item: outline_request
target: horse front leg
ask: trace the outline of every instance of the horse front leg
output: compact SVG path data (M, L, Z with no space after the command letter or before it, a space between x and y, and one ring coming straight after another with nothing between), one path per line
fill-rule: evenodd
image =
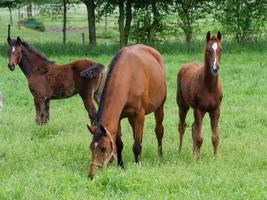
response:
M122 155L123 143L121 139L121 129L120 122L118 126L118 131L116 139L117 154L118 158L118 166L122 168L124 168L123 160L122 159Z
M128 118L131 125L133 129L134 142L133 146L133 150L135 158L135 162L138 163L139 163L141 155L142 149L142 140L144 124L144 120L145 112L143 108L142 110L140 110L136 116L132 118Z
M194 118L195 120L192 126L192 131L193 147L193 151L197 159L201 158L200 157L200 149L202 145L203 141L202 126L202 124L204 113L202 112L198 109L194 109Z
M211 126L212 132L212 142L214 150L214 156L218 155L217 154L217 152L219 144L219 136L218 123L220 115L220 108L218 108L214 110L210 112L209 111L210 119Z
M48 99L44 101L44 105L43 116L43 123L47 123L49 120L49 114L50 104L50 100Z
M43 112L42 112L44 107L44 103L41 99L37 98L34 98L34 101L36 113L36 122L38 125L42 125L43 123Z

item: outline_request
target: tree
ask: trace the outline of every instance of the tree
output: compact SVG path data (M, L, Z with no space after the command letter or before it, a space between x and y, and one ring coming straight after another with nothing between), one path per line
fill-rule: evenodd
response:
M95 0L81 0L86 6L87 10L88 22L89 41L90 44L95 45L96 43L96 21L95 12L96 4Z
M15 8L18 4L22 3L22 0L1 0L0 3L0 7L8 8L9 9L10 17L10 22L11 26L13 24L12 13L12 8Z
M63 44L66 44L66 40L67 28L66 30L67 22L67 10L71 8L72 7L71 4L74 4L78 2L77 0L46 0L45 3L49 3L46 5L42 5L40 11L43 15L55 18L56 19L60 17L61 16L63 16L63 26L62 30L63 36ZM44 3L44 1L38 0L34 0L34 2L39 4Z
M231 1L225 0L217 0L217 6L218 8L214 14L214 16L218 21L222 23L223 27L229 32L235 35L236 41L241 42L247 39L255 37L263 30L267 17L267 5L266 0L235 0Z
M132 19L132 13L133 5L136 0L105 0L107 1L103 1L101 7L99 7L99 16L102 16L103 14L107 15L108 14L113 14L116 9L117 8L118 8L119 14L118 20L119 32L120 43L120 47L126 46L128 43Z
M171 5L171 1L169 0L137 0L134 6L134 18L133 33L133 37L139 42L144 41L149 43L153 43L156 39L157 34L165 32L166 28L166 22L164 19L168 12Z
M206 12L208 12L210 7L211 7L206 0L175 0L175 8L181 21L179 24L180 28L183 30L187 44L190 46L192 41L193 31L193 24L198 20L204 17Z

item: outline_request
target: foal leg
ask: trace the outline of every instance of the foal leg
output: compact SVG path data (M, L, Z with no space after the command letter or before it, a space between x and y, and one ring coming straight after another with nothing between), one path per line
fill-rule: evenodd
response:
M161 105L154 113L155 121L156 119L156 124L155 131L158 143L158 153L161 157L162 155L162 140L164 133L164 128L162 124L162 123L164 116L164 112L163 105Z
M48 121L44 119L46 119L46 112L45 107L46 109L45 101L41 98L34 98L35 107L36 111L36 122L38 125L42 125Z
M123 143L121 139L121 127L119 122L117 137L116 136L116 141L117 152L118 160L118 166L122 168L124 167L123 161L122 159L122 155Z
M220 115L220 108L216 108L218 109L212 111L209 113L211 122L212 136L212 142L214 150L214 153L215 157L217 155L217 151L219 143L219 136L218 123Z
M134 142L133 146L133 150L135 158L135 162L138 163L139 163L142 149L142 144L141 146L142 140L144 124L144 120L145 112L142 108L135 117L128 118L131 125L133 129Z
M50 99L49 101L48 99L44 101L44 107L45 105L44 110L43 119L43 123L47 123L49 119L49 113L50 103Z
M196 156L197 159L199 159L200 155L200 149L203 142L202 128L202 124L204 113L203 113L198 109L194 109L194 118L195 120L192 126L192 130L193 146L193 151Z
M41 103L39 99L35 98L34 97L34 101L36 113L36 122L38 125L42 125L41 109Z
M189 109L189 107L187 106L179 106L179 127L178 129L180 137L179 146L179 153L183 152L182 151L183 142L183 138L186 126L185 120L186 118L187 113Z

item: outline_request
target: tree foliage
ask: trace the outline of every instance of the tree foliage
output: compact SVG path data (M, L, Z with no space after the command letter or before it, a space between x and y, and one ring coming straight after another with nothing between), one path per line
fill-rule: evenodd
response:
M170 9L171 4L170 6L171 1L165 0L155 1L157 0L146 0L142 1L140 0L135 2L134 9L134 20L132 32L132 38L134 39L138 42L144 42L151 43L155 42L158 38L158 36L163 34L166 31L167 27L166 16L168 13Z
M244 39L249 39L257 37L264 29L264 27L267 17L267 4L266 0L235 0L231 1L225 0L218 0L217 3L218 8L214 14L215 18L220 21L227 32L234 34L237 41L240 42L246 40Z
M179 24L178 22L179 27L183 30L185 37L186 42L189 44L192 42L193 30L194 32L193 27L197 20L204 18L207 12L210 11L211 7L206 0L175 0L175 9L178 14L179 18Z

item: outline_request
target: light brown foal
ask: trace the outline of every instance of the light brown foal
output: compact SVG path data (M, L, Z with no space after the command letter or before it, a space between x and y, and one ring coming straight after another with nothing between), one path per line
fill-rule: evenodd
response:
M216 155L219 143L219 136L218 123L220 115L220 106L222 98L223 97L221 84L218 73L219 69L219 63L222 51L221 38L221 33L218 31L216 38L214 35L212 38L209 31L206 36L205 57L204 64L195 63L182 65L177 76L177 103L179 107L179 128L178 128L180 136L179 152L182 152L183 138L186 125L185 121L187 113L190 107L193 109L194 115L194 121L192 125L193 152L198 159L200 155L200 149L203 142L202 123L203 118L206 112L208 112L210 117L212 133L212 142L214 149L214 155Z

